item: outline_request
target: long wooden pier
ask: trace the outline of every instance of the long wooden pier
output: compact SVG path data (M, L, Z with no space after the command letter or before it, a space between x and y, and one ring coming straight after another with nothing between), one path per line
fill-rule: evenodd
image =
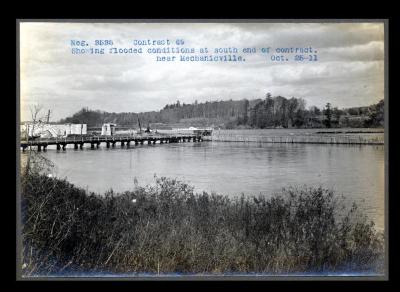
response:
M78 136L62 138L38 138L34 140L26 141L21 141L20 145L23 151L29 147L36 147L38 151L46 151L46 148L50 145L56 145L57 150L66 150L66 145L74 145L74 149L83 149L84 144L90 144L90 149L98 148L101 143L105 143L107 148L114 147L118 143L121 147L133 145L154 144L158 142L161 144L168 143L195 142L199 142L203 140L202 135L192 134L176 134L172 135L140 135L118 136Z

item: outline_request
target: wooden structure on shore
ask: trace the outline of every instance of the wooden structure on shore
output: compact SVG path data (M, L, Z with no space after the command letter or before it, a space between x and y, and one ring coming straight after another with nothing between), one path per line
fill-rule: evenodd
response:
M204 137L204 140L208 140L226 142L247 142L270 143L288 143L311 144L347 144L370 145L384 145L384 133L370 134L355 134L351 135L331 134L323 134L301 135L289 135L271 136L249 135L245 135L225 133L223 134L213 133L212 137Z
M157 141L161 144L167 143L194 142L199 142L203 140L201 135L191 134L178 134L176 135L142 135L120 136L100 136L96 137L90 136L79 136L63 138L40 138L28 141L21 141L20 145L23 151L29 147L36 147L38 151L46 150L49 145L56 145L57 150L66 150L66 145L74 145L74 149L83 149L84 144L91 144L91 149L98 148L101 143L105 143L107 148L114 147L118 142L122 148L126 145L128 148L132 144L136 145L141 144L156 144Z

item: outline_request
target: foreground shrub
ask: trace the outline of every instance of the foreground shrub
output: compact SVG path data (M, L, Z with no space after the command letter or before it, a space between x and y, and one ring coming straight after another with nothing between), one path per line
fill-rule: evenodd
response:
M79 189L66 181L35 174L24 176L22 198L23 248L24 275L40 275L76 272L104 272L127 273L135 272L164 273L225 273L232 272L285 273L315 271L369 271L382 272L383 238L357 209L355 205L349 210L345 208L344 199L337 196L331 191L319 188L288 189L270 198L262 196L230 197L207 193L195 194L191 186L173 179L157 178L154 186L136 187L135 191L115 194L111 191L102 196Z

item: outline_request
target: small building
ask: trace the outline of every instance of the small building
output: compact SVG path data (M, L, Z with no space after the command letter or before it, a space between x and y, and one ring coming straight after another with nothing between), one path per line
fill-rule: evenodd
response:
M87 124L48 124L40 122L34 123L36 124L30 123L26 123L23 125L21 125L21 137L27 137L25 136L34 137L49 138L62 137L66 137L69 135L87 135Z
M112 123L105 123L104 125L103 123L101 134L103 136L111 136L115 134L115 130L116 124Z
M70 132L71 134L80 135L85 135L87 132L87 124L70 124Z

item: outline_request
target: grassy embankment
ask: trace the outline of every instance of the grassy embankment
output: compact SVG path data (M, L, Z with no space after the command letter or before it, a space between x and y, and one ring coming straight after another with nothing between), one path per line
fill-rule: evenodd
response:
M32 166L22 174L22 233L23 245L22 256L24 276L87 272L133 273L246 273L250 272L265 273L315 272L324 271L369 271L382 272L383 238L357 209L355 205L349 209L345 207L343 199L332 192L321 188L289 189L268 199L261 196L232 198L214 194L196 194L191 186L174 179L157 178L154 186L141 187L136 185L134 191L116 194L111 191L102 196L78 188L64 180L38 174L46 162L42 156L31 155L27 164Z

